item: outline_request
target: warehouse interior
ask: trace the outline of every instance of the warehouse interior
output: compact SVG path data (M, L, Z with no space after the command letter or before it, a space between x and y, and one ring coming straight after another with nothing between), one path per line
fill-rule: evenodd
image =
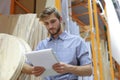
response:
M11 50L4 48L8 46L7 42L2 40L4 40L5 35L3 33L15 36L22 39L19 40L25 49L24 50L26 53L35 49L39 41L40 41L48 37L49 37L49 35L45 26L42 22L39 21L39 16L41 12L44 8L49 7L49 6L57 8L57 10L61 13L63 21L62 27L64 31L66 31L71 34L75 35L80 36L85 40L87 45L89 46L90 56L92 60L93 68L93 75L85 77L79 77L79 80L120 80L120 39L118 35L120 34L120 1L118 0L66 0L0 0L0 44L7 45L5 46L0 46L0 66L1 66L4 60L1 56L2 52L6 52L6 50L10 51ZM7 77L9 78L4 79L4 75L3 77L1 70L6 68L0 68L0 80L17 80L16 78L12 78L12 76ZM42 80L37 78L32 79L28 78L29 79L22 79L25 80ZM13 75L17 74L14 69ZM15 41L11 42L14 46ZM17 63L19 65L19 69L22 65ZM21 57L19 62L23 60ZM7 73L5 74L9 74L9 69ZM18 66L16 66L17 70ZM17 54L21 55L20 53ZM10 56L13 54L9 55Z

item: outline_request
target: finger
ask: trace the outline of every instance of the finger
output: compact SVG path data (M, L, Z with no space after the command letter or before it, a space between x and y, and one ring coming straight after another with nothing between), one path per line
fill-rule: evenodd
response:
M31 72L34 74L42 72L46 71L45 70L45 68L44 68L38 67L40 68L33 68L35 69Z
M60 65L61 64L57 63L52 66L53 67L59 67Z
M35 76L39 76L45 71L43 70L39 71L35 71L33 72Z
M42 72L35 73L35 75L36 77L42 75L42 73L45 71L40 71Z
M64 72L64 70L56 70L57 73L59 73L63 74Z

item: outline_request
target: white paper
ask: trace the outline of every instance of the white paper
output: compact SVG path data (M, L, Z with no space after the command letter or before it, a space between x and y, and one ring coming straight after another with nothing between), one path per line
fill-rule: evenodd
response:
M43 66L46 70L41 76L43 77L48 76L55 75L59 74L52 69L53 64L58 63L58 61L52 50L53 49L42 49L44 50L34 51L30 52L26 54L26 56L29 62L30 62L35 66Z

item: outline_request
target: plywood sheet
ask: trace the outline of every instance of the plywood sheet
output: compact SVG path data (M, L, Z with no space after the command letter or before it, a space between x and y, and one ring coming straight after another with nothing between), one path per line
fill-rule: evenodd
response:
M23 45L22 47L21 45L17 39L17 38L14 37L6 34L0 34L0 80L10 80L13 75L17 69L20 61L21 61L21 57L22 57L24 51L22 49ZM21 64L23 64L22 62ZM18 76L17 74L16 76ZM20 72L19 73L20 75Z

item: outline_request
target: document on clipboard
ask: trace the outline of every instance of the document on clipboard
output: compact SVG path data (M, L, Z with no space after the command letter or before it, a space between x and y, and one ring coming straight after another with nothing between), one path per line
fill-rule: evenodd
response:
M26 54L27 59L31 64L32 62L33 66L42 66L47 70L41 75L42 77L55 75L59 74L55 71L54 71L52 67L53 65L54 64L59 62L54 54L54 53L52 49L42 49L44 50L33 51Z

